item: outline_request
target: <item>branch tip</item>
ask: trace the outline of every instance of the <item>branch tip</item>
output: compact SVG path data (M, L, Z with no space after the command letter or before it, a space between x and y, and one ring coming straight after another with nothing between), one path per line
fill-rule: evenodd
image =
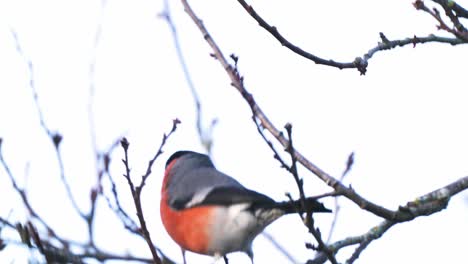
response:
M51 138L53 142L55 147L58 148L59 148L59 146L63 138L63 136L57 132L56 132L51 135Z
M127 141L126 137L123 137L120 142L123 149L126 151L128 150L129 144L128 139Z

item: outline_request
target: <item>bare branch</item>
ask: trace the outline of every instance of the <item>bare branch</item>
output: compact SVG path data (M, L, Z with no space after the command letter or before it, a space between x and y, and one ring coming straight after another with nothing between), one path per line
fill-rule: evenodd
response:
M149 161L148 166L146 172L142 177L142 179L139 187L138 188L141 192L141 190L144 186L147 179L151 173L153 171L151 171L153 164L158 157L163 153L162 149L166 143L167 139L174 133L177 128L177 125L181 123L181 121L177 118L173 120L173 122L172 127L170 131L167 135L163 134L162 142L161 143L158 150L152 159Z
M450 0L432 0L432 1L437 3L444 8L446 14L451 20L455 27L460 31L466 31L466 29L461 23L458 18L460 17L464 18L468 18L468 11L454 1Z
M430 215L445 209L450 198L464 190L468 189L468 175L455 181L443 187L418 197L413 201L408 202L405 206L401 206L397 212L410 213L413 218L401 221L384 220L378 225L372 228L366 233L360 236L346 238L329 245L328 247L336 254L341 248L352 245L359 244L359 246L355 251L347 263L353 263L359 256L362 251L374 240L379 238L394 225L400 222L409 221L417 217ZM310 264L324 263L327 258L323 253L319 253L314 259L306 262Z
M256 126L259 133L263 139L274 153L274 158L280 162L282 168L286 169L289 172L291 172L291 168L281 157L278 152L275 148L273 144L266 136L263 131L263 129L260 124L257 120L254 114L252 117L252 119Z
M446 4L442 3L444 1L437 1L445 10L447 15L450 19L454 26L454 28L452 28L445 23L441 16L439 11L435 8L431 9L426 6L422 0L418 0L413 3L413 5L417 10L421 10L429 14L436 19L439 23L438 28L446 31L454 35L459 39L466 43L468 40L468 33L465 27L461 24L456 16L451 13L451 9Z
M340 69L356 68L363 75L366 73L369 59L377 52L391 49L411 44L414 46L418 43L438 42L452 44L452 45L465 44L467 43L467 39L449 38L440 37L432 35L425 37L418 37L395 40L384 42L379 42L377 46L371 49L361 57L356 57L353 61L347 62L338 62L331 59L325 59L308 52L297 46L292 43L281 34L275 26L272 26L267 22L254 10L252 6L248 4L243 0L238 0L238 1L251 17L263 28L268 32L284 46L295 53L318 64L334 67Z
M452 0L432 0L432 1L437 3L444 7L445 8L447 8L454 12L457 17L459 17L468 18L468 10L464 8Z
M137 224L136 223L123 208L121 205L119 197L117 193L117 188L114 180L109 170L110 163L111 161L110 154L113 148L118 145L119 141L116 141L111 147L103 156L104 167L100 174L102 173L106 175L111 185L111 191L113 199L115 206L113 204L109 196L104 194L104 196L107 202L108 206L116 215L121 221L126 229L131 232L140 235Z
M349 237L329 245L328 248L336 254L339 250L345 247L357 244L365 243L368 245L372 241L379 238L396 223L388 220L385 220L376 226L372 227L369 231L362 235L358 236ZM306 262L308 264L321 264L326 262L327 257L322 251L315 256L315 258Z
M150 234L146 226L146 223L143 215L143 211L141 206L140 195L140 191L137 191L131 179L129 162L128 155L129 142L125 137L121 141L121 145L124 151L124 158L121 160L124 164L126 171L124 175L123 175L127 180L133 198L137 213L138 218L141 226L140 233L143 237L147 243L150 250L152 254L153 260L158 264L162 263L159 257L156 252L154 245L151 239Z

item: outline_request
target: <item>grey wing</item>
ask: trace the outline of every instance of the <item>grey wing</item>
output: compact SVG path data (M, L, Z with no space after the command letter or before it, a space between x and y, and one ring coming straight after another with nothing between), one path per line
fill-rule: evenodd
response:
M170 206L175 209L178 210L206 204L206 197L210 198L207 201L212 204L216 203L217 204L226 203L228 198L216 198L219 197L220 190L228 189L232 193L237 191L238 195L246 190L238 181L227 175L220 172L213 168L204 167L190 171L188 174L180 175L174 175L168 187L169 195L168 201Z

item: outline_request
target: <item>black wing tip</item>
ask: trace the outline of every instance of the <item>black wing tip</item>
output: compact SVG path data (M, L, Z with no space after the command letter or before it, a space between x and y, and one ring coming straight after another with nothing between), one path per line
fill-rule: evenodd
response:
M332 210L327 208L326 208L322 203L321 206L314 211L317 212L330 213L334 212Z
M327 213L331 213L333 211L327 208L326 208L324 204L320 202L315 199L306 198L308 199L306 199L309 209L313 212Z
M167 159L165 167L167 168L167 167L172 161L181 157L188 154L193 154L197 152L186 150L180 150L175 152Z

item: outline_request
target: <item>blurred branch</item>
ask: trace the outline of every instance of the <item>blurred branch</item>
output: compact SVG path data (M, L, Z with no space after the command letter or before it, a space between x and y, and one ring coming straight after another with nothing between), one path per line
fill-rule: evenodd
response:
M79 208L65 175L64 162L60 149L60 144L63 138L60 133L52 131L46 124L35 85L33 64L23 51L16 30L10 29L18 53L26 63L29 76L29 85L31 89L35 106L39 117L40 125L54 145L62 183L74 209L87 224L89 243L82 243L59 237L54 231L36 211L31 204L25 189L17 184L16 179L3 156L2 149L2 141L0 137L0 161L14 189L21 199L29 215L29 220L24 226L20 223L13 224L0 216L0 229L7 228L15 229L20 237L20 241L9 240L8 243L14 243L28 246L32 250L37 250L44 256L47 263L83 263L88 258L100 261L117 260L138 261L148 263L162 263L155 260L135 257L130 255L123 256L103 251L97 248L93 239L94 218L96 209L96 202L99 195L103 194L102 183L103 176L107 174L111 182L114 197L118 212L125 217L118 218L128 220L126 227L134 233L149 239L149 234L143 222L141 231L120 205L115 184L109 172L109 168L111 153L116 147L120 141L115 142L106 150L101 152L97 148L93 112L93 99L95 91L94 75L96 60L95 53L91 58L89 70L89 94L88 111L90 131L96 171L96 184L90 189L90 210L87 214ZM164 135L162 144L157 153L149 163L146 174L142 177L141 184L134 188L139 197L142 189L151 171L152 165L158 156L162 153L161 149L169 135L173 133L179 121L174 119L173 128L168 136ZM157 259L156 250L160 255L164 263L174 263L158 249L151 245L152 251ZM94 47L96 49L101 35L102 23L100 23L96 31ZM45 235L41 235L36 228L34 223L41 225L41 230L45 229ZM7 246L5 240L0 237L0 250ZM102 0L102 13L107 0ZM110 199L106 198L110 206L113 210ZM80 253L73 253L72 249Z
M189 87L192 94L194 101L196 109L196 126L200 141L206 150L209 156L210 155L213 142L212 133L213 129L217 122L216 118L211 120L210 125L208 129L203 129L202 118L202 108L199 96L196 89L192 79L184 56L182 50L176 28L172 20L170 8L168 0L163 0L164 6L163 11L159 15L159 17L163 18L167 23L171 31L172 36L176 53L186 81Z
M141 204L141 193L147 179L150 175L152 171L151 170L153 164L156 160L162 153L162 149L166 143L167 139L176 131L177 125L181 122L177 119L173 119L173 125L171 131L167 135L163 133L163 138L159 148L154 157L150 160L145 174L142 176L140 185L136 187L135 186L131 178L128 154L129 143L125 137L121 141L121 145L124 151L124 157L122 160L124 164L126 171L123 176L125 177L128 183L134 202L137 214L140 224L140 228L139 233L143 236L149 247L153 257L153 259L157 264L161 264L162 262L157 253L149 232L147 228Z
M45 257L48 262L46 263L84 263L84 259L94 259L98 261L116 260L131 261L136 261L146 263L154 263L151 259L137 257L129 255L119 255L103 251L96 248L90 248L86 246L80 246L82 253L78 253L78 254L71 252L69 247L65 247L61 248L54 245L48 241L40 238L39 234L31 222L27 222L25 226L19 223L15 225L0 217L0 222L7 227L16 230L22 241L4 240L4 244L14 244L23 246L27 246L32 249L38 250ZM174 263L172 261L163 263Z
M121 256L101 251L95 247L78 243L59 237L52 228L42 218L34 209L31 205L25 190L19 187L8 165L3 156L2 148L2 141L0 138L0 162L2 165L16 192L18 193L32 220L36 220L45 228L48 239L52 238L59 242L63 247L60 247L55 246L48 240L41 239L36 229L30 221L25 227L20 224L12 224L7 220L0 217L0 221L4 226L17 230L25 245L32 245L31 241L36 245L38 250L43 254L46 259L51 260L49 263L82 263L81 259L89 257L99 260L117 259L124 260L133 260L147 262L152 262L147 260L130 256ZM76 254L70 251L70 245L80 248L88 253L82 254Z
M0 161L13 187L16 192L20 197L23 203L29 214L32 218L36 220L43 225L49 235L54 238L62 244L68 247L68 242L58 236L55 232L43 219L34 209L31 205L28 198L27 194L25 190L19 187L6 161L3 156L2 145L3 140L0 137Z
M334 208L333 213L334 211L333 217L332 224L331 222L330 228L326 242L327 244L330 242L334 232L336 224L338 220L339 213L341 208L338 202L338 196L334 196ZM344 179L351 169L354 163L354 151L353 153L352 151L348 157L345 169L342 174L339 180L342 183Z
M96 56L99 43L101 39L104 13L107 5L107 0L101 0L101 7L94 37L93 47L90 60L88 76L89 82L89 93L87 109L90 139L93 152L95 159L93 159L93 168L95 169L97 178L96 186L91 188L90 195L90 209L88 214L83 217L87 223L89 244L94 245L94 230L93 225L96 207L97 196L102 192L101 182L103 173L103 170L99 168L101 161L105 162L100 158L105 157L106 154L102 155L97 146L96 131L94 116L94 99L96 87L95 80ZM114 142L112 146L108 151L107 156L108 158L110 152L118 145Z
M12 28L11 27L10 31L12 35L17 53L22 57L25 62L27 66L28 71L29 85L31 89L37 113L38 113L40 124L50 138L52 138L55 133L54 133L46 126L43 115L42 110L38 102L38 96L37 92L35 88L34 73L34 69L32 61L29 58L24 52L20 43L20 41L17 32Z
M424 43L432 42L447 43L452 45L465 44L467 43L466 38L461 39L457 38L447 38L431 35L424 37L417 37L407 38L399 40L395 40L379 42L377 46L370 49L367 53L360 57L356 57L352 62L338 62L331 59L325 59L308 52L295 45L282 35L275 26L272 26L267 22L254 10L252 6L248 4L243 0L238 0L238 1L251 17L263 28L268 32L284 46L295 53L318 64L334 67L340 69L355 68L363 75L366 73L369 59L376 53L382 51L404 46L411 44L414 46L419 43L423 44Z
M31 89L33 97L34 102L41 126L51 141L53 143L59 167L60 175L61 180L65 188L67 194L75 210L80 216L82 218L88 222L90 222L91 215L89 213L88 215L81 211L77 203L66 178L65 173L64 166L60 150L60 144L62 141L63 137L59 132L54 132L47 126L39 101L39 97L36 88L34 80L34 70L32 61L27 57L22 48L17 34L15 30L11 29L11 31L16 47L17 52L22 56L26 63L28 68L29 76L29 85ZM88 225L89 230L93 230L92 229L92 224ZM92 232L90 231L90 235Z
M97 56L96 55L100 40L101 40L103 23L104 12L107 5L107 0L101 0L101 4L100 13L97 24L96 29L94 36L93 47L89 64L88 81L89 79L89 93L87 109L88 111L89 131L91 140L91 144L95 154L99 153L98 152L96 137L96 132L94 118L94 98L96 89L95 78L95 73ZM95 163L94 165L95 169L97 167Z

